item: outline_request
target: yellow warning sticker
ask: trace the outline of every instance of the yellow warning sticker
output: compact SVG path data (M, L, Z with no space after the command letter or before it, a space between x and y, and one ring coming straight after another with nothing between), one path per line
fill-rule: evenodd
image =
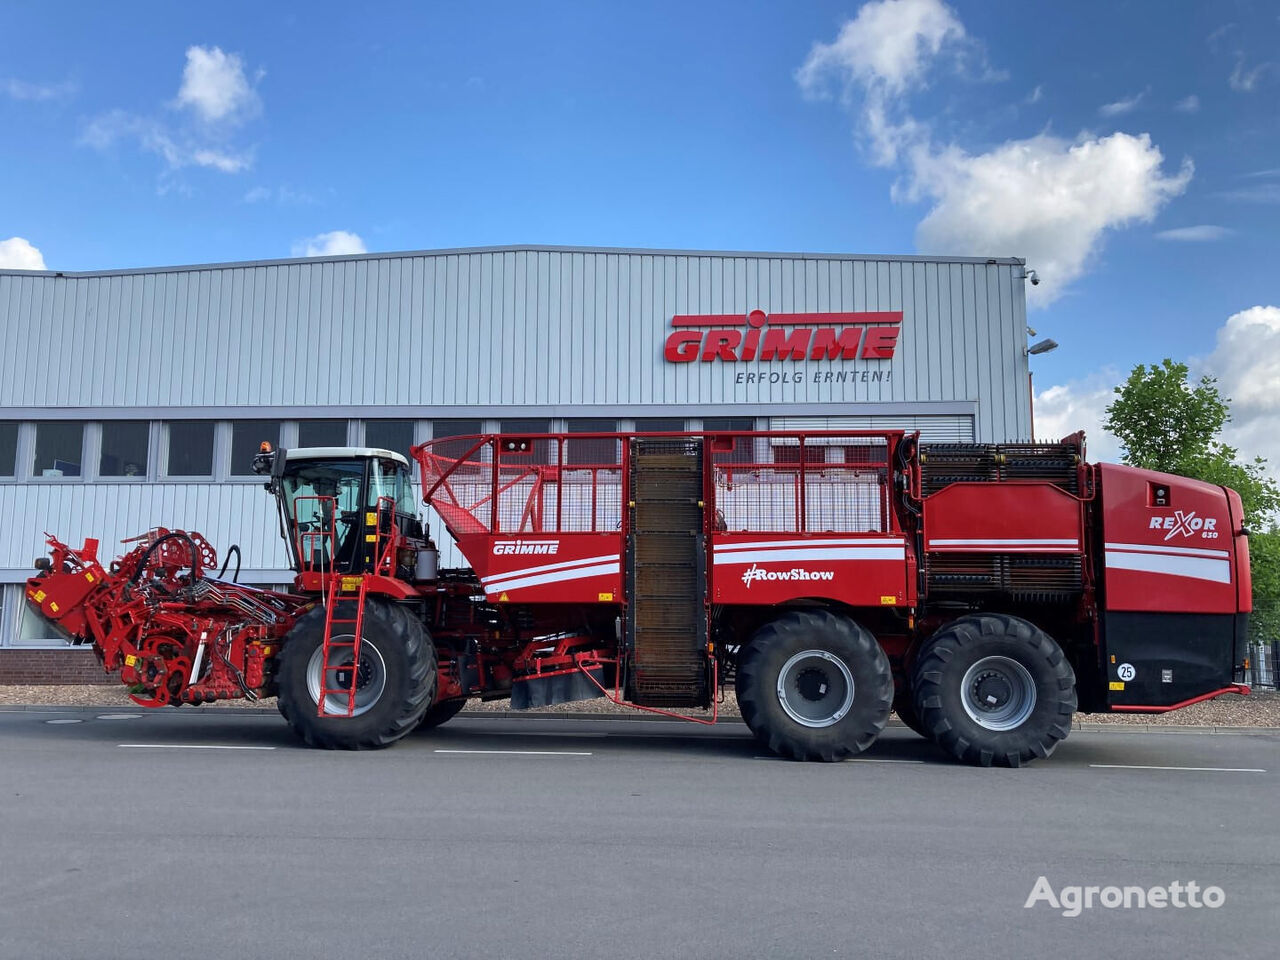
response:
M508 595L505 591L498 598L499 602L506 602L509 600Z
M95 578L92 572L85 572L85 578L87 582L91 583L95 582Z
M361 583L361 578L357 576L342 576L340 587L342 591L349 592L358 591Z
M125 655L124 661L126 665L131 667L135 665L138 659L136 655Z
M1112 691L1123 691L1125 688L1125 683L1121 681L1111 681L1108 688Z
M32 598L36 603L43 603L43 602L47 594L42 590L38 590L33 593Z
M598 595L598 602L612 602L614 598L614 594L611 592L600 592Z
M377 515L373 512L366 512L366 526L377 526Z
M59 605L55 602L50 602L50 608L51 612L57 613L59 610Z
M366 542L372 543L376 543L377 539L377 534L366 534L365 538Z
M896 597L891 595L882 595L880 598L881 605L894 605L896 602Z

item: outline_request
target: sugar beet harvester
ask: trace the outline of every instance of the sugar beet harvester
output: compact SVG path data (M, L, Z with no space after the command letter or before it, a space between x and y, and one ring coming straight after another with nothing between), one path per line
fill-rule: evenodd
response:
M1247 687L1237 683L1252 589L1240 498L1230 490L1179 477L1084 461L1082 434L1052 444L938 445L901 432L498 435L451 438L413 448L423 491L471 567L438 571L436 547L421 524L407 459L388 451L352 448L267 450L254 461L274 496L296 576L292 593L259 590L227 580L212 547L198 534L159 528L106 568L92 539L76 551L55 539L27 588L28 601L75 643L91 642L107 670L118 670L136 703L152 706L276 695L281 713L307 744L332 748L382 748L415 729L443 724L471 697L510 698L515 709L602 696L646 710L710 722L725 685L733 683L745 723L772 751L795 759L840 760L869 748L894 708L906 724L961 761L1015 766L1053 751L1078 711L1162 712Z

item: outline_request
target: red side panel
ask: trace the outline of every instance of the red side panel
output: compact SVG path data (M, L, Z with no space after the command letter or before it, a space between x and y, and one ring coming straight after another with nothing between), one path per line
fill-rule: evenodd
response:
M800 598L831 598L853 606L905 606L915 601L908 593L906 545L902 536L878 534L826 534L804 537L783 533L768 534L728 533L713 536L712 597L717 604L776 604Z
M622 539L620 534L576 533L485 536L479 539L488 541L487 548L464 543L463 550L473 562L490 601L521 603L577 603L618 602L622 599L621 582Z
M1099 465L1105 547L1105 609L1117 611L1233 614L1238 610L1232 517L1224 488L1181 477L1109 464Z
M1083 514L1080 500L1056 486L1048 483L1010 481L1000 484L969 482L954 483L928 498L924 505L925 551L932 553L1080 553L1082 549Z

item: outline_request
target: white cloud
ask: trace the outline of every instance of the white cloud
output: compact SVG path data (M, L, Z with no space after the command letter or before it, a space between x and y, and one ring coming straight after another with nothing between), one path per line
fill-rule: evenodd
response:
M1190 242L1208 242L1224 239L1234 234L1233 230L1225 227L1214 225L1198 225L1188 227L1168 229L1154 233L1157 239L1173 241Z
M118 109L98 115L86 124L81 139L82 143L99 150L106 150L119 141L135 141L139 148L163 158L167 175L184 168L206 168L233 175L251 169L253 162L253 148L234 144L234 128L261 111L261 101L245 76L241 58L215 47L192 46L186 52L187 60L175 105L188 111L174 122ZM174 184L162 178L161 193Z
M1122 379L1115 370L1109 368L1085 378L1051 386L1036 394L1033 400L1036 438L1045 441L1055 441L1080 430L1085 430L1088 446L1088 456L1091 461L1115 461L1121 456L1118 441L1101 427L1106 408L1115 398L1114 387Z
M1237 448L1243 458L1266 457L1274 474L1280 466L1280 305L1258 305L1233 314L1217 332L1215 348L1210 355L1197 361L1197 367L1218 378L1223 395L1231 398L1232 421L1224 431L1224 440Z
M1191 94L1174 104L1174 110L1185 113L1193 113L1198 112L1200 105L1200 101L1197 95Z
M1024 103L1029 104L1034 104L1040 102L1043 97L1043 85L1037 85L1029 95L1025 98Z
M846 82L858 82L896 95L921 81L926 67L948 42L965 38L964 28L951 9L939 0L873 0L863 5L854 19L846 22L834 42L814 44L805 62L796 73L796 81L808 95L823 95L826 80L833 74L845 76Z
M1137 94L1100 106L1097 111L1100 115L1108 118L1122 115L1132 112L1140 104L1147 94L1145 90Z
M1043 280L1026 290L1031 306L1052 302L1085 270L1109 230L1152 219L1167 201L1185 190L1194 170L1188 159L1177 173L1165 174L1163 154L1147 134L1115 133L1104 138L1085 132L1071 141L1042 134L1001 144L975 154L956 144L939 144L929 123L909 113L908 92L923 85L932 66L946 53L977 49L950 8L937 0L871 0L844 26L833 44L816 43L795 78L806 95L823 94L832 76L842 80L844 100L853 105L859 92L860 137L873 163L897 169L902 175L891 191L896 201L933 203L917 228L917 245L922 253L1025 256Z
M342 230L335 230L308 238L293 245L292 254L296 257L317 257L362 254L367 252L364 242L357 234Z
M259 185L246 192L242 198L242 203L253 204L273 201L281 205L305 205L315 203L315 197L308 192L295 190L291 187L282 185L274 188Z
M236 123L259 112L261 103L256 92L247 79L242 59L238 55L226 53L217 47L190 46L186 52L186 62L177 99L178 106L191 108L200 119L207 123Z
M1263 183L1259 185L1218 192L1214 196L1233 201L1257 204L1280 204L1280 183Z
M5 240L0 240L0 269L23 270L45 270L46 266L41 251L24 238L15 236Z
M68 81L57 83L34 83L12 78L0 80L0 92L12 99L23 101L48 101L69 98L76 92L77 86L74 82Z
M1269 62L1264 62L1246 71L1244 54L1238 54L1236 64L1228 79L1230 89L1240 92L1252 92L1263 78L1276 68L1276 64Z
M82 143L99 150L106 150L119 140L135 140L142 149L162 157L170 171L188 167L206 167L229 173L238 173L252 166L252 151L235 152L226 148L200 145L191 133L173 134L165 125L154 119L136 115L120 110L114 110L94 118L85 128L81 138Z
M1010 141L982 154L969 154L954 145L938 150L928 144L912 149L908 162L908 199L930 198L935 205L917 227L917 245L924 254L1023 255L1038 273L1043 283L1026 288L1029 305L1044 305L1060 297L1070 283L1083 274L1107 231L1137 221L1150 221L1169 198L1183 192L1193 173L1189 161L1176 176L1162 173L1163 156L1147 135L1116 133L1104 138L1083 136L1072 143L1044 135L1021 141Z

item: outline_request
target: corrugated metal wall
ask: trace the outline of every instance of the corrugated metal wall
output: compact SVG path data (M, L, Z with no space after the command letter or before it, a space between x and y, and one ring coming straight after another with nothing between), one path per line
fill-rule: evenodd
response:
M1022 265L1017 261L534 248L433 252L85 274L0 272L0 419L339 417L703 416L840 417L839 425L929 428L989 442L1028 436L1031 428ZM0 481L0 579L17 581L49 530L69 540L99 536L105 557L116 555L116 541L157 524L201 530L220 548L239 541L249 570L281 570L284 560L271 500L256 483L53 483ZM892 361L780 363L667 363L661 354L673 314L745 313L758 308L770 313L902 310L900 343ZM805 374L785 383L738 383L739 372L784 369ZM814 370L879 370L881 379L814 380Z
M453 407L689 404L691 408L709 405L951 401L976 402L976 436L985 441L1027 436L1030 431L1022 268L1017 263L793 256L747 256L505 249L489 251L354 258L77 276L0 274L0 318L9 348L0 356L0 408L95 408L377 406ZM880 382L737 384L734 375L752 364L665 363L661 348L675 313L743 313L756 308L777 312L901 309L906 316L894 361L874 367L893 374Z

